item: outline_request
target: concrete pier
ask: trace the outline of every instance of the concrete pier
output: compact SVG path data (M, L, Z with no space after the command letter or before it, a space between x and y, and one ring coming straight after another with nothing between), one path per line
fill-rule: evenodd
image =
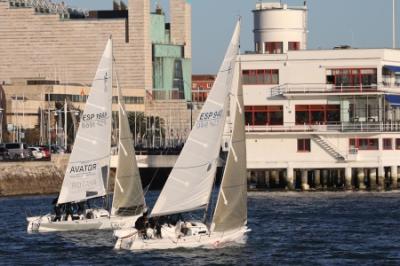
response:
M293 190L295 189L294 178L294 169L289 167L289 168L286 169L287 175L286 173L287 181L287 187L289 190Z
M378 180L378 185L377 189L380 190L385 189L385 182L384 184L385 178L385 170L383 166L379 166L378 169L378 178L377 176Z
M318 169L314 171L314 181L315 189L320 189L321 187L321 170Z
M377 188L377 172L376 168L373 168L369 169L369 178L370 190L376 190Z
M308 183L308 171L306 170L302 170L301 181L301 188L303 191L307 191L311 188L310 187Z
M389 189L398 189L398 180L400 180L400 166L396 165L379 167L380 166L364 167L359 167L355 168L345 165L341 168L318 168L310 169L294 168L290 166L286 168L282 168L258 170L251 170L251 177L247 180L256 184L257 189L291 191L295 190L310 191L308 190L322 191L359 190L379 191Z
M265 174L264 179L266 188L270 188L270 171L265 171Z
M364 190L366 189L365 182L365 175L364 168L358 168L357 171L358 187L360 190Z
M391 166L391 188L393 189L397 189L398 187L398 178L399 174L398 167L396 166Z
M346 167L345 170L345 189L347 190L351 190L353 189L352 182L352 169L350 167Z
M276 186L274 187L279 186L279 172L276 170L272 170L271 173L271 185Z
M322 170L322 185L323 189L327 189L328 187L328 183L329 171L327 169L323 169L325 170Z

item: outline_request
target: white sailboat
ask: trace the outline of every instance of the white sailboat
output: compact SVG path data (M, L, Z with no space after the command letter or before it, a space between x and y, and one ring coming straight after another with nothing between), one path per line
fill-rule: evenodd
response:
M235 68L239 45L240 22L238 22L225 58L213 87L177 161L151 213L151 217L161 219L171 215L204 209L206 214L209 208L212 190L215 178L227 110L229 106L229 97L235 105L231 114L233 125L230 141L230 146L217 202L211 222L197 221L179 221L174 225L168 222L161 225L161 235L156 233L138 232L135 228L116 230L113 234L118 238L115 245L116 249L138 250L204 247L219 247L231 242L243 240L247 230L247 197L246 174L246 160L243 101L241 84L232 80L235 72L239 81L239 75Z
M119 141L118 166L116 176L115 193L111 215L106 208L84 208L82 204L88 200L107 196L107 192L109 176L111 149L112 92L113 68L112 39L110 38L100 61L80 123L73 148L65 174L59 197L56 206L62 206L70 210L71 206L79 207L77 213L73 214L65 213L61 215L48 214L43 216L28 217L28 232L43 232L123 228L132 226L136 219L142 212L145 206L139 173L137 168L133 146L126 113L124 107L119 86L118 85L119 101Z

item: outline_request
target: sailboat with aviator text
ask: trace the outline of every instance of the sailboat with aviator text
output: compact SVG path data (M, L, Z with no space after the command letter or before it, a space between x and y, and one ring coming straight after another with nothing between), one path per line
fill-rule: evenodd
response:
M103 208L95 208L88 206L89 199L106 198L104 202L108 202L108 191L111 153L111 134L113 78L113 54L112 41L110 37L104 51L91 88L80 123L59 196L55 205L55 214L47 214L43 216L28 217L28 232L44 232L107 229L130 227L142 213L145 208L145 202L131 134L120 88L117 80L119 111L119 128L118 163L115 181L113 203L110 211L107 205Z
M220 247L232 242L240 242L244 240L247 229L246 149L245 144L244 114L242 90L239 72L235 66L239 48L240 21L239 21L213 87L173 169L163 189L150 214L151 220L149 228L143 231L134 228L117 230L113 233L117 238L115 249L140 250L205 247ZM211 196L216 174L217 166L229 103L232 105L230 117L232 122L229 150L216 205L210 218L208 214L211 209ZM180 218L174 219L178 215L200 210L204 210L205 217L202 221L198 220L184 220ZM152 230L151 224L156 224Z

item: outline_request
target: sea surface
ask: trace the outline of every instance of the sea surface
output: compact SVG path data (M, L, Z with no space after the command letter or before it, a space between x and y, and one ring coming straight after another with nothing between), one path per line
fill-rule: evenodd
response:
M50 211L53 196L0 198L0 265L185 265L363 265L400 265L400 193L394 192L373 193L363 192L312 192L308 193L250 192L248 200L248 225L252 231L248 235L247 243L219 249L200 249L192 250L181 249L166 251L139 252L119 251L113 249L114 243L112 232L102 231L55 233L44 234L26 234L26 212L36 213ZM157 196L158 192L152 192L147 196L152 202Z

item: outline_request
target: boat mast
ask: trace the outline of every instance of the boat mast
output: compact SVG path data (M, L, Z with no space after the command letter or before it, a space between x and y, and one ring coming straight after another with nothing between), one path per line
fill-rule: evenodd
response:
M110 194L109 190L110 184L110 165L111 157L110 155L107 179L106 185L105 203L105 209L110 213L111 213ZM114 54L113 51L114 49L112 44L111 57L111 76L112 78L113 71L113 67L115 60L113 54ZM110 118L111 120L112 118L112 100L111 101ZM112 43L112 35L110 35L109 39L110 39ZM113 86L111 85L111 90L112 91L113 91ZM112 134L110 134L110 139L112 139ZM118 85L118 79L116 75L117 83ZM112 84L113 83L113 79L111 79L111 83ZM112 92L111 91L111 98L112 98ZM111 132L112 130L112 125L111 127ZM111 141L110 144L111 146Z

